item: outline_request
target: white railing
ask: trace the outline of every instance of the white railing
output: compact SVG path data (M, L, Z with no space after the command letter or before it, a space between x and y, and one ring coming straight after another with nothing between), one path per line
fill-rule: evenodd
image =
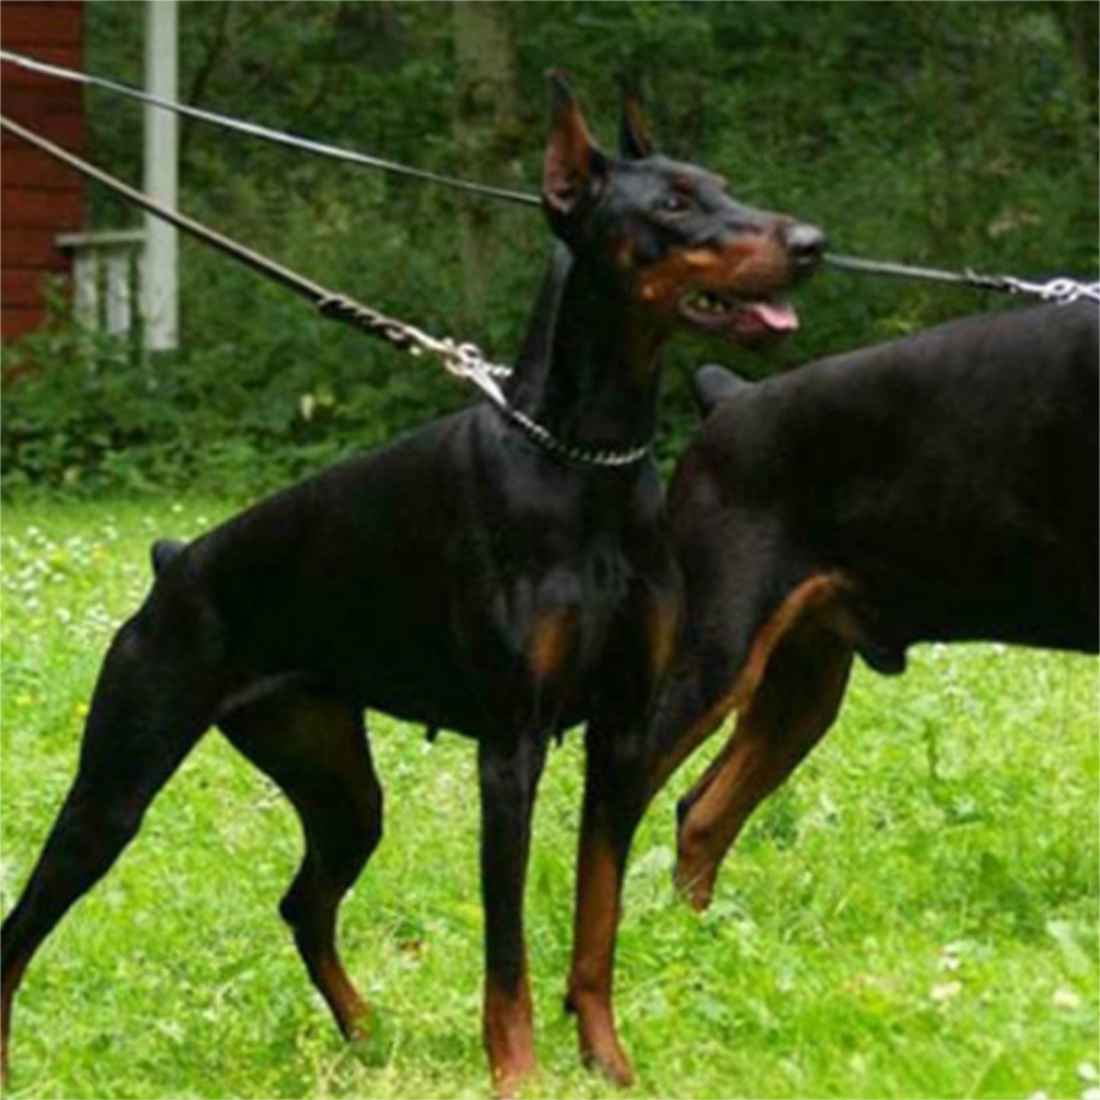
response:
M85 328L118 336L128 336L134 331L139 311L143 262L144 234L140 229L139 230L98 231L60 234L55 240L59 248L71 252L73 259L73 300L76 319Z

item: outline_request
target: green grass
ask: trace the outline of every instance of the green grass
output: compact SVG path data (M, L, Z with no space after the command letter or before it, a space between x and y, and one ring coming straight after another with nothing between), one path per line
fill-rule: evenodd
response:
M1078 1097L1097 1094L1098 751L1095 659L985 647L921 647L902 679L858 672L838 726L795 777L754 819L723 874L712 911L700 920L670 896L673 791L660 800L642 828L629 877L618 973L620 1026L639 1075L630 1097ZM152 808L140 837L101 886L78 906L35 960L16 1006L13 1097L418 1097L487 1095L487 1078L480 1046L481 921L476 871L477 810L471 746L452 736L429 748L416 730L377 716L372 740L387 796L387 838L343 909L343 944L349 969L378 1011L379 1038L358 1051L343 1046L305 975L274 908L298 860L297 824L277 793L215 734L208 735ZM26 877L74 769L82 716L107 638L148 586L147 547L154 535L193 533L231 510L226 503L8 507L3 531L3 904L7 911ZM542 786L528 894L528 931L543 1075L532 1096L622 1096L577 1066L572 1028L559 1007L568 960L581 757L578 737L553 754ZM682 793L703 759L671 785Z

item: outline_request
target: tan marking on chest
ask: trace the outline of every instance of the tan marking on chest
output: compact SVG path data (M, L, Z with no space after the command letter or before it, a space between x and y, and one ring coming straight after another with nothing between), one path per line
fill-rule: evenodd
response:
M646 632L650 669L653 674L659 676L664 674L671 665L679 633L681 620L679 604L673 601L666 601L655 604L647 617Z
M528 663L536 683L544 684L559 672L577 639L577 611L573 608L563 608L538 615L533 624L528 644Z

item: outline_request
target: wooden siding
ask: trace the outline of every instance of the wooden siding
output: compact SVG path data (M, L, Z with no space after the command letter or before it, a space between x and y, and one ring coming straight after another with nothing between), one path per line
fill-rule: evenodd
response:
M0 143L0 268L2 275L2 318L0 333L6 342L38 328L44 316L43 279L69 271L69 258L56 245L57 234L79 230L83 216L83 192L80 178L44 154L31 149L5 134ZM81 69L83 54L83 0L5 0L0 6L0 40L5 48L68 67ZM87 141L81 87L5 64L0 69L0 95L5 113L68 148L82 152Z

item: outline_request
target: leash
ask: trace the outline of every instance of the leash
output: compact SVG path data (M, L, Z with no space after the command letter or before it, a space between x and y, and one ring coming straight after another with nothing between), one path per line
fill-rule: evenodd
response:
M1043 282L1034 282L1007 275L984 275L967 268L963 273L882 261L874 261L834 254L825 254L824 261L837 269L864 273L948 283L1019 295L1032 295L1044 300L1067 304L1082 298L1100 302L1100 282L1082 282L1066 277L1059 277Z
M316 155L356 164L478 195L522 205L540 207L541 199L534 193L493 186L409 166L382 158L309 139L238 118L192 106L148 93L129 85L46 62L10 50L0 49L0 60L26 69L85 86L98 88L216 126ZM939 282L1010 294L1035 296L1047 301L1071 302L1083 297L1100 302L1100 282L1082 282L1064 277L1042 282L1033 282L1006 275L983 275L970 270L956 272L884 261L875 261L826 252L822 262L837 269L858 273Z
M378 169L383 171L513 203L540 206L542 201L534 194L474 182L405 165L372 155L327 144L230 116L181 103L148 93L128 85L39 60L5 49L0 49L0 60L28 70L85 86L103 89L136 101L229 130L314 154Z
M415 326L389 316L346 295L331 290L260 253L159 202L0 113L0 130L6 131L103 186L133 204L233 258L312 303L324 318L341 321L416 357L426 353L438 357L448 374L474 385L507 418L544 449L558 458L582 465L606 468L625 467L641 461L650 451L650 443L625 451L588 449L569 444L510 403L497 381L511 376L512 369L489 361L476 345L430 335Z

